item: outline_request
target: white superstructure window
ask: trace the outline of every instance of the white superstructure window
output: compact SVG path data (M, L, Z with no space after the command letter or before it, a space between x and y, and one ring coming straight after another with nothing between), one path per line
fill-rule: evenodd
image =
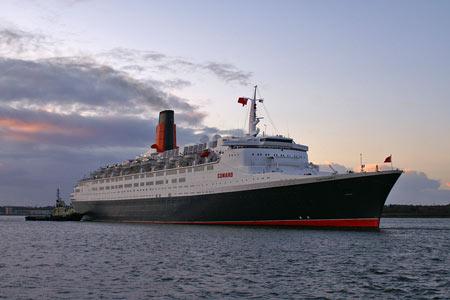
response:
M166 171L166 175L176 175L177 174L177 170L168 170L170 171Z
M204 169L204 166L197 166L199 167L194 167L194 172L197 172L204 171L205 167Z

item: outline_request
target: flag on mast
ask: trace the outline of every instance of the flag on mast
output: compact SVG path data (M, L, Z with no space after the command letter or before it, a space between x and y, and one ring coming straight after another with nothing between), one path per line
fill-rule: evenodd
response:
M384 161L384 163L392 163L392 155L391 155L387 157L386 157Z
M241 97L238 99L238 103L242 104L243 106L246 105L247 105L248 98Z

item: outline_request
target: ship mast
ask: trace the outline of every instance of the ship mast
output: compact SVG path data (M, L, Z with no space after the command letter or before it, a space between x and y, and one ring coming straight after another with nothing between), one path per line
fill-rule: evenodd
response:
M56 201L59 202L61 199L60 194L60 190L58 186L57 191L56 195L57 197Z
M248 134L252 136L257 136L260 130L255 126L261 121L259 120L263 117L257 117L256 113L257 107L257 101L256 97L257 85L255 85L254 88L254 95L253 99L247 99L251 101L250 113L249 120Z
M56 197L57 195L56 203L56 207L64 207L65 205L64 201L61 198L60 193L60 189L58 186L57 191Z

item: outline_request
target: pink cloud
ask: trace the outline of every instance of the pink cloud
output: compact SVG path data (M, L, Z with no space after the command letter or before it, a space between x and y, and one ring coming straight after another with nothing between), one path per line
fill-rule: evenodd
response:
M40 134L60 135L71 136L81 136L88 135L88 133L78 128L72 128L68 126L64 125L58 125L43 121L27 122L22 120L9 117L0 119L0 135L19 140L34 141L38 140L37 136Z
M34 110L37 111L43 111L49 113L53 113L52 110L48 109L50 108L40 107L35 107Z

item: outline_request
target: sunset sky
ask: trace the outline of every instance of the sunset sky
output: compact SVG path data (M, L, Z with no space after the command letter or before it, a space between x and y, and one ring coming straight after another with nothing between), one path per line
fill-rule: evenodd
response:
M54 203L56 187L60 186L67 201L76 181L101 166L129 159L146 151L154 143L156 121L160 110L174 108L179 145L198 141L201 135L238 134L244 129L247 109L237 103L238 97L251 95L256 84L275 127L262 106L260 112L264 118L259 127L271 134L285 134L310 147L309 157L312 162L326 166L331 164L340 171L359 168L361 152L366 166L383 165L384 158L392 154L393 166L406 170L388 199L388 203L433 204L449 204L450 198L450 1L196 1L6 0L0 2L0 205L48 205Z

